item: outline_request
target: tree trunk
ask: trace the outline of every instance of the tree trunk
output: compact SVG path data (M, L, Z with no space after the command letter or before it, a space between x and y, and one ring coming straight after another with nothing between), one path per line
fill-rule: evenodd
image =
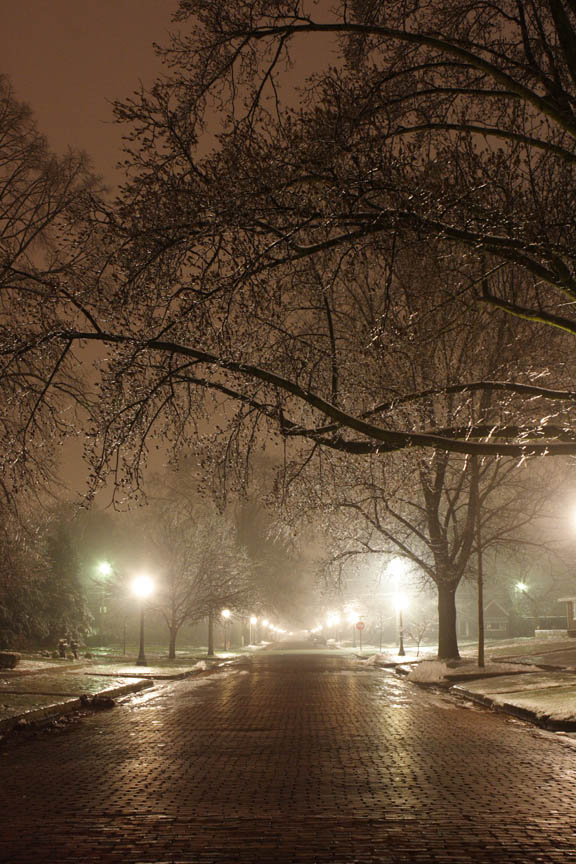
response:
M173 660L176 658L176 649L177 627L173 625L169 627L169 648L168 659Z
M437 585L438 593L438 660L460 659L456 625L456 611L455 598L457 583L440 581Z
M208 649L207 656L211 657L215 656L214 645L214 630L213 613L209 611L208 618Z

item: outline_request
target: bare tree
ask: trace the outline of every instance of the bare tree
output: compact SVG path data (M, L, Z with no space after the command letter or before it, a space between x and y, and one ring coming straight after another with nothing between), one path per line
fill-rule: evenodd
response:
M111 472L119 489L139 485L146 448L155 435L174 449L193 446L215 415L227 426L226 451L241 456L273 434L298 449L303 442L355 458L424 447L437 452L518 457L576 452L571 418L574 390L567 362L551 365L549 356L569 356L570 306L574 289L573 167L575 156L574 16L568 0L493 3L391 2L379 7L357 1L324 18L323 5L248 2L241 4L184 0L177 16L180 30L164 51L171 73L116 110L130 134L127 180L117 209L89 202L73 226L82 248L81 267L47 286L35 280L33 327L19 321L19 342L5 333L4 353L12 362L43 346L42 387L20 376L21 403L33 407L16 425L20 431L65 386L72 346L98 345L105 354L91 432L96 446L92 458L95 483ZM460 274L455 296L469 295L517 316L553 325L558 332L551 354L516 344L521 369L498 380L470 378L466 370L432 388L399 386L392 368L382 375L380 347L387 335L387 302L397 288L396 261L406 255L422 262L424 282L430 243L454 261ZM300 40L339 39L340 62L312 81L296 111L282 99L283 62ZM481 417L440 426L425 405L437 396L470 405L470 394L487 392L499 400L502 414L487 426ZM370 339L357 339L368 303L370 321L381 318ZM368 267L378 271L370 292L359 293L356 286ZM521 424L505 410L511 397L526 403ZM403 406L420 404L418 425L407 424ZM28 278L13 295L16 308L32 282ZM61 433L61 415L54 413L52 428ZM13 448L23 453L26 442L16 436Z
M526 471L519 471L515 459L485 460L480 466L480 496L474 492L472 457L446 451L407 450L387 459L378 454L352 455L325 448L300 448L283 474L283 482L294 518L320 520L335 539L334 571L353 556L372 554L379 556L400 555L411 561L436 588L438 600L438 652L440 658L458 658L456 590L469 571L479 543L475 528L480 520L482 527L481 551L516 536L539 515L544 501L553 494L553 484L531 483ZM506 372L516 363L512 330L504 318L496 331L490 329L487 312L457 302L447 290L454 275L447 267L433 269L430 252L428 264L396 261L394 296L386 304L386 330L380 328L380 309L369 309L374 269L365 275L365 286L357 279L354 291L365 300L364 326L347 322L349 332L355 328L354 342L349 338L350 353L360 357L361 345L370 339L378 366L359 365L357 378L362 380L365 393L372 389L374 401L392 384L401 393L421 392L422 399L395 399L394 421L413 428L427 424L461 435L468 429L487 429L498 423L505 410L509 417L523 418L517 403L493 399L487 391L470 395L469 400L453 399L447 383L467 375L487 379Z
M66 212L73 240L52 261L48 282L27 266L21 279L13 263L14 286L6 296L13 327L3 334L4 380L16 412L9 439L14 465L24 465L32 429L59 436L75 428L56 407L63 392L83 403L84 396L71 378L73 346L100 345L100 396L92 406L95 483L112 471L119 487L138 486L149 440L156 434L178 449L194 440L201 418L234 404L236 423L230 441L241 452L262 433L302 439L349 454L390 452L413 446L484 456L576 453L573 428L564 418L554 423L555 406L574 403L572 383L530 353L530 366L518 379L471 380L466 376L442 386L454 398L484 391L540 400L526 423L448 429L425 425L415 429L393 421L397 400L429 399L430 393L400 392L375 404L372 387L366 393L356 371L378 361L370 342L348 371L347 342L341 339L353 307L356 271L377 260L382 279L374 295L382 310L393 287L396 252L426 258L424 242L435 242L459 263L461 288L504 310L572 332L569 309L559 306L572 296L574 85L569 45L574 38L573 12L565 0L467 4L390 2L380 11L359 1L325 19L322 4L311 14L304 2L230 5L186 0L177 15L180 31L163 51L172 71L149 91L117 107L118 117L129 125L128 175L119 208L106 207L92 197ZM281 99L282 62L299 40L339 39L341 62L311 83L297 111ZM214 105L222 107L217 121L208 128ZM220 123L220 138L205 138Z
M419 657L421 643L429 630L431 625L430 619L426 617L418 617L411 620L408 628L407 633L412 640L416 643L417 648L417 652L416 656Z
M232 522L209 507L186 507L182 498L154 499L141 515L140 520L145 530L142 540L159 578L159 589L153 604L161 612L169 632L169 659L176 657L176 643L178 632L185 623L198 621L212 616L224 607L234 610L244 610L253 596L254 588L250 562L245 552L236 540L236 533Z
M50 153L45 140L38 132L28 108L17 101L7 79L0 75L0 397L3 407L0 418L0 492L4 506L14 506L18 495L36 493L54 482L58 446L64 434L76 432L73 404L85 404L86 398L79 378L72 343L54 335L62 329L60 315L70 311L79 320L80 287L77 277L82 270L87 238L74 228L80 211L84 212L98 186L89 173L86 156L71 152L61 159Z
M380 13L362 2L347 4L330 20L314 19L305 5L245 3L241 8L183 1L178 21L192 21L191 33L175 37L164 53L177 72L140 98L117 107L120 118L133 124L132 173L121 210L128 250L122 259L131 274L122 296L130 300L138 289L175 312L161 320L149 318L145 341L141 338L140 372L156 371L149 402L138 401L139 416L150 420L167 399L176 414L172 388L176 382L189 399L201 388L236 401L239 415L252 426L271 424L285 436L300 435L345 452L393 450L416 446L481 455L512 455L575 452L571 424L549 422L555 404L574 401L571 385L545 386L535 370L517 380L455 380L446 385L453 397L472 390L540 399L542 407L522 429L499 422L490 429L467 427L465 434L432 426L415 430L389 422L389 402L376 405L349 387L337 325L346 305L333 299L334 281L344 273L352 295L356 264L366 253L379 262L383 280L377 295L392 290L395 247L425 257L422 238L431 238L459 262L461 288L501 308L571 330L569 319L547 310L571 294L572 204L570 174L574 162L571 73L568 47L573 34L572 13L564 3L505 3L500 11L491 4L387 3ZM321 36L341 37L342 63L313 82L298 113L283 105L276 85L292 45ZM222 113L223 142L206 157L199 157L207 105L218 99L232 108L243 98L248 108ZM128 346L135 335L115 333L110 341ZM416 391L401 398L422 399L430 395ZM110 433L118 433L115 417L108 415Z

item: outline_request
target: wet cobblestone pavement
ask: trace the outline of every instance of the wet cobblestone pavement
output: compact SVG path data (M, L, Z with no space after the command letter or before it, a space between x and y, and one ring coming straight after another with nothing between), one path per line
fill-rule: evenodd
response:
M468 709L446 697L423 690L381 670L360 672L351 660L323 655L262 655L256 655L248 666L203 678L176 682L136 695L112 711L88 717L65 732L0 748L0 861L15 864L82 864L86 862L126 862L130 864L325 864L489 862L576 862L576 749L572 738L547 733L483 709Z

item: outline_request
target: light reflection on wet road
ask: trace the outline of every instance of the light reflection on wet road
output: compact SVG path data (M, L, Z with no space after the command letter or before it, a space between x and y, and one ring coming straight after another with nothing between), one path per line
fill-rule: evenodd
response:
M387 671L362 668L344 657L321 655L261 655L248 667L175 683L131 697L111 712L94 715L64 734L45 736L4 750L1 760L0 804L8 831L0 835L0 860L14 864L99 861L264 864L323 862L486 862L576 862L574 823L576 754L570 742L483 710L468 710L442 694L415 687Z

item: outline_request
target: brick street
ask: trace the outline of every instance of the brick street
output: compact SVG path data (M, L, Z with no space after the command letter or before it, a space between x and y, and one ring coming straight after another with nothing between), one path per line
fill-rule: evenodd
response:
M0 747L0 861L15 864L82 864L86 862L127 862L131 864L248 864L406 862L576 862L576 748L574 739L538 730L501 714L461 706L449 697L416 687L384 670L362 670L349 658L325 655L261 654L235 670L164 685L158 690L134 695L111 711L97 713L53 735L44 734Z

